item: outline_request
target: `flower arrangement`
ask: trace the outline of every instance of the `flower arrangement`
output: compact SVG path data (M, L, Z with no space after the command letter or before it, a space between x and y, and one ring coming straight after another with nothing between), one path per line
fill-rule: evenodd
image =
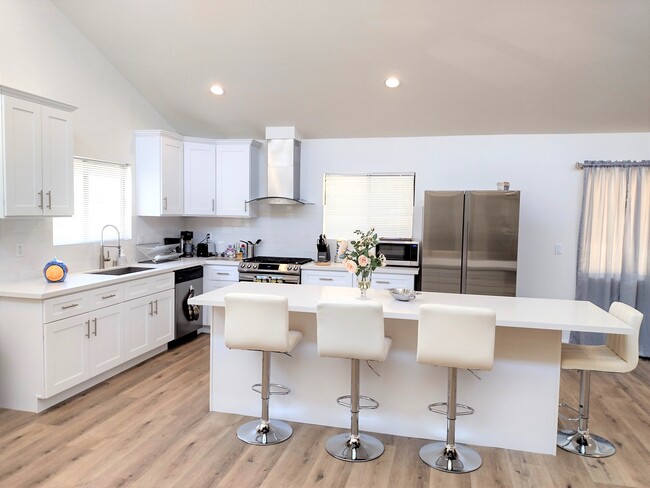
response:
M359 236L357 240L351 240L348 246L342 247L340 252L343 257L343 263L347 271L354 273L359 277L369 277L371 272L378 268L386 265L386 260L384 254L375 254L375 246L378 244L379 240L373 227L368 231L365 233L357 229L354 233Z

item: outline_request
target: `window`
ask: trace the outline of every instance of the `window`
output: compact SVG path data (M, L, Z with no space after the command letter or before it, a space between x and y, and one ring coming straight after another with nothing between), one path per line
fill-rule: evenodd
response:
M412 238L415 183L415 173L398 174L390 173L378 174L325 174L324 184L323 231L331 239L349 239L354 237L354 231L358 229L365 231L373 227L380 237L405 238Z
M112 224L119 228L122 240L131 238L132 211L131 196L131 174L130 167L124 164L74 158L74 190L75 208L73 217L53 218L53 245L94 242L99 242L102 227L107 224Z

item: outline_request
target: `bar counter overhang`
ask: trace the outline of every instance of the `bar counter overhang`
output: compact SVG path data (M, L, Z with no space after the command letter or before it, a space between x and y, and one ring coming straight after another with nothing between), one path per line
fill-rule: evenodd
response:
M446 368L422 365L415 362L419 305L426 303L486 307L495 310L497 323L494 368L490 371L475 371L478 378L465 369L458 372L458 402L472 406L477 412L457 423L456 442L555 455L560 376L561 331L567 330L624 334L632 334L632 328L589 302L568 300L430 293L421 293L411 302L398 302L385 290L371 288L368 292L369 299L381 302L384 310L385 332L394 341L385 363L372 363L379 376L362 363L361 374L362 395L374 397L380 404L379 410L365 410L359 427L364 431L419 438L445 440L446 417L429 412L427 404L446 400ZM291 387L291 395L271 398L271 417L288 421L348 428L350 412L336 403L336 398L349 392L349 361L318 357L316 341L316 305L320 299L355 299L360 291L354 288L240 282L190 299L191 304L212 306L210 366L210 410L256 417L259 413L259 395L249 388L260 381L261 353L226 349L224 342L224 296L231 292L239 292L280 295L288 297L291 328L302 331L305 337L290 356L274 354L271 361L271 381Z

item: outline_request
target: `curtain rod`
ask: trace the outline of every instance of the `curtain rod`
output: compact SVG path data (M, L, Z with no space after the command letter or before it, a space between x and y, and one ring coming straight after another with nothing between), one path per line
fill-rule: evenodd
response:
M627 160L622 161L584 161L583 163L579 162L575 162L575 169L582 169L586 167L641 167L650 166L650 160L633 161Z
M113 164L123 166L129 166L130 164L128 163L105 160L95 158L80 156L76 155L72 157L75 159L91 162L97 162L102 163Z

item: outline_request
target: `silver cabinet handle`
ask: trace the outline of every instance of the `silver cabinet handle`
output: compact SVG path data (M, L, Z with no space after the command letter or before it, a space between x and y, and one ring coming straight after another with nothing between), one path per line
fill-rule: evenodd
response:
M47 192L48 199L48 203L47 208L51 210L52 208L52 192L50 191Z
M39 195L40 199L40 203L38 207L42 209L43 209L43 192L42 190L37 193Z
M163 197L163 210L167 210L167 197L165 197L167 196Z
M66 309L70 309L78 306L79 304L77 303L76 303L69 305L60 307L65 310Z
M116 296L116 294L110 294L112 295L102 296L102 299L107 299L112 298Z
M226 272L218 272L215 274L222 276L227 276L230 274Z
M97 335L97 318L94 318L93 321L94 325L94 329L93 333L96 337Z
M376 283L379 284L390 284L390 281L378 280L376 280Z
M86 337L90 338L90 320L88 320L84 323L86 323L87 331L85 335Z
M216 210L215 209L215 199L212 199L212 211Z
M153 316L153 301L151 301L149 302L150 308L149 315L152 316Z
M157 316L158 312L158 300L156 299L154 303L155 303L155 308L154 312Z
M322 281L333 281L333 278L328 278L320 277L319 280Z

